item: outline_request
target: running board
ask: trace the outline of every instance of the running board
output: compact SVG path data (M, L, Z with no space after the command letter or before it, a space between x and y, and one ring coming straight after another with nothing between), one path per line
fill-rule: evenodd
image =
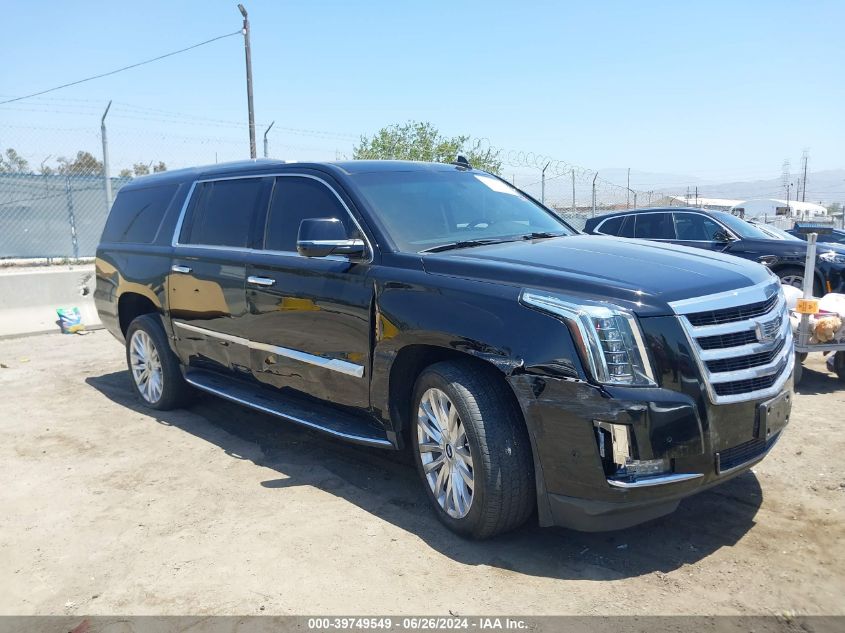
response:
M189 369L184 375L186 382L198 389L265 413L294 422L305 427L354 443L381 448L395 448L383 428L377 428L375 421L338 410L326 405L301 401L270 390L257 385L253 385L208 371Z

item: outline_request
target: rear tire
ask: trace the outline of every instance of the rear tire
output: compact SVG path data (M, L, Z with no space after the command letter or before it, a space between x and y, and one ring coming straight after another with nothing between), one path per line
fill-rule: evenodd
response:
M535 506L533 460L529 437L520 412L493 369L487 369L468 361L450 361L435 364L425 369L416 381L412 412L411 447L422 483L440 521L459 535L482 539L517 528L527 520Z
M834 370L838 377L841 382L845 382L845 352L841 351L837 351L834 360Z
M133 319L126 332L126 357L133 389L144 406L159 410L168 410L182 406L188 402L193 392L190 386L184 380L178 361L169 344L158 314L146 314Z

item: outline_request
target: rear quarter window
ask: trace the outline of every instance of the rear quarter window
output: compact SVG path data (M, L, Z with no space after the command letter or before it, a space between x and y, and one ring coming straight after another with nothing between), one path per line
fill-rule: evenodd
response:
M125 190L118 192L105 226L102 237L102 242L153 243L165 213L176 192L178 184L164 186Z

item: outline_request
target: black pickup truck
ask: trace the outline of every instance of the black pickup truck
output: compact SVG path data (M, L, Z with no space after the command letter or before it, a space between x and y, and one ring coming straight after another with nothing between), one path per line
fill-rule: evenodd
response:
M438 517L455 532L481 539L516 527L536 512L540 523L591 531L622 528L669 513L685 497L740 474L765 456L787 424L792 402L792 337L779 280L762 265L713 252L578 233L545 207L501 179L460 162L453 165L382 161L291 163L261 160L168 172L137 179L120 189L105 227L96 260L96 303L103 323L125 346L132 386L145 406L163 410L182 405L198 389L355 443L413 453L422 483Z

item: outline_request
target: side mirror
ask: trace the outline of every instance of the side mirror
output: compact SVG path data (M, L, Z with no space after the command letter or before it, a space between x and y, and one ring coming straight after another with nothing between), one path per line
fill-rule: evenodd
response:
M725 230L718 230L714 235L714 241L727 244L733 241L733 237Z
M342 222L335 218L303 219L299 228L297 242L297 250L299 254L308 257L325 257L331 255L343 255L351 257L363 257L366 253L366 245L362 239L350 239Z

